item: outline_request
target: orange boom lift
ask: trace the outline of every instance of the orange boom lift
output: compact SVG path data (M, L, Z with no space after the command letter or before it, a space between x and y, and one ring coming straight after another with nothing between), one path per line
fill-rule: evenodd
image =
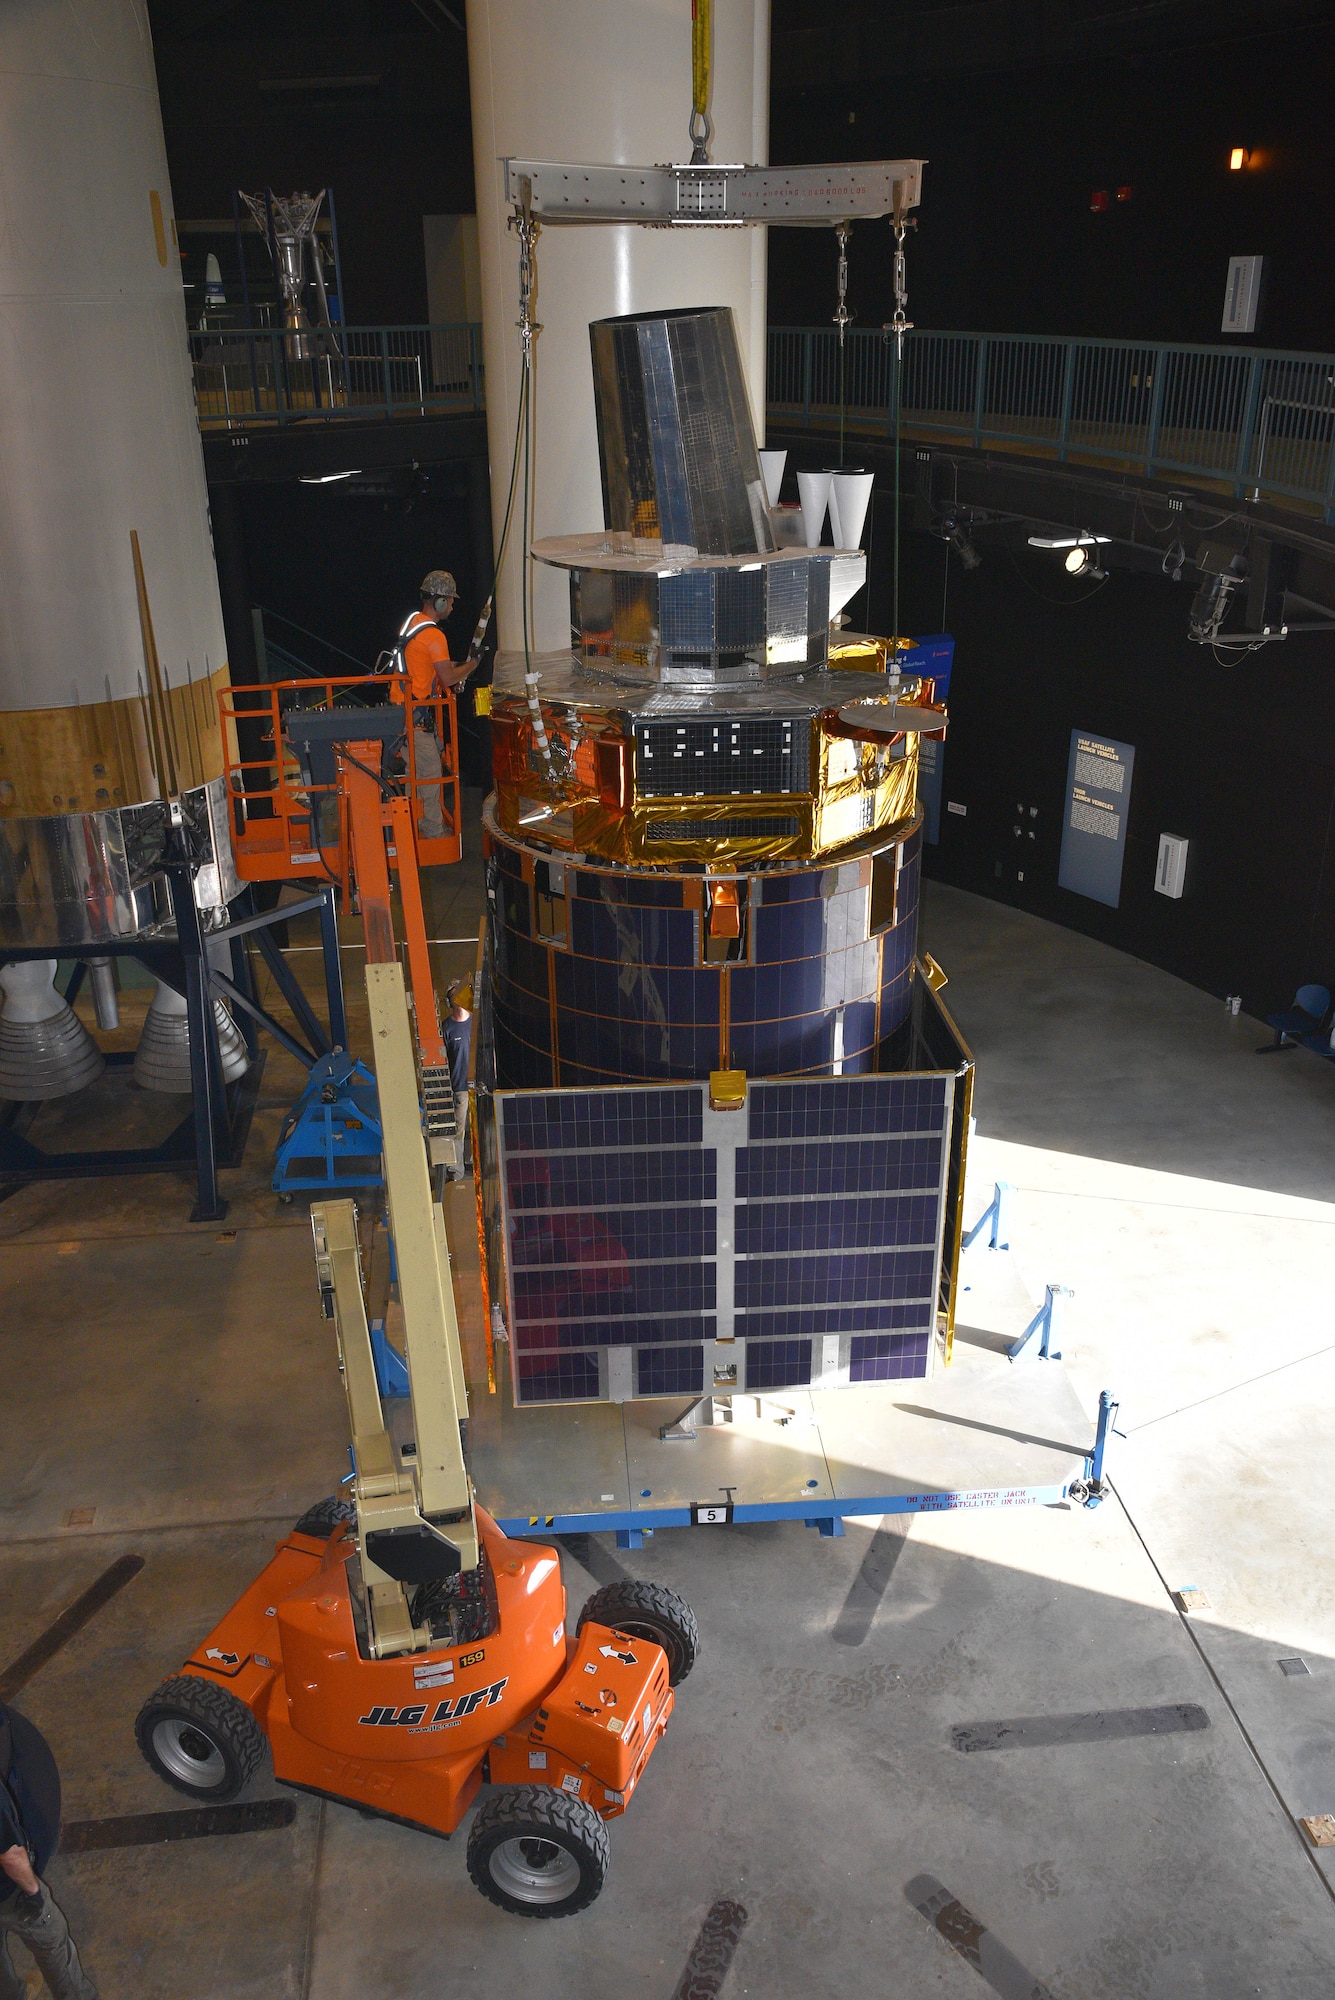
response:
M666 1588L630 1579L595 1592L570 1631L558 1556L549 1546L508 1539L475 1500L462 1446L467 1394L442 1213L433 1198L423 1097L434 1100L448 1071L431 978L421 900L413 791L381 776L383 747L404 730L401 707L292 710L281 720L324 844L331 814L314 796L335 797L345 899L355 893L365 931L371 1039L383 1130L384 1176L410 1382L411 1436L395 1440L385 1422L369 1332L357 1211L351 1200L327 1200L311 1209L322 1306L335 1327L353 1443L350 1500L324 1500L303 1517L250 1588L142 1709L135 1728L145 1759L173 1787L212 1802L232 1798L259 1768L267 1738L277 1780L448 1837L489 1783L470 1830L466 1865L479 1890L502 1908L538 1917L574 1914L600 1893L608 1862L607 1822L624 1811L669 1720L676 1686L693 1665L698 1633L689 1606ZM398 876L412 999L399 960L390 894L391 861Z

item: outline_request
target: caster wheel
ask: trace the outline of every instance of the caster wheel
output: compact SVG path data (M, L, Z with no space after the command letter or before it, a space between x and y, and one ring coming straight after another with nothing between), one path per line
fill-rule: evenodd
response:
M690 1672L700 1645L697 1621L684 1599L668 1588L650 1582L629 1578L604 1586L587 1601L579 1615L577 1631L590 1621L645 1639L661 1647L668 1657L670 1686L676 1687Z
M219 1802L234 1798L254 1773L263 1758L265 1737L249 1708L225 1689L192 1676L174 1676L163 1682L142 1708L134 1726L144 1759L169 1785L196 1798Z
M610 1851L606 1826L592 1806L547 1786L515 1786L498 1791L479 1808L468 1841L467 1866L474 1884L485 1897L510 1912L539 1918L572 1915L591 1904L604 1886Z

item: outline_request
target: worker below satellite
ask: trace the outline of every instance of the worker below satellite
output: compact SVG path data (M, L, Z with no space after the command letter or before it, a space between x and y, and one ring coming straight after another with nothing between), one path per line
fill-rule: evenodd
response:
M461 1180L471 1173L468 1124L470 1091L469 1080L472 1028L473 989L471 980L453 981L446 990L447 1009L442 1034L449 1061L450 1077L454 1098L460 1165L448 1170L448 1178Z
M454 577L446 570L434 569L421 581L419 609L405 619L391 654L391 700L412 705L414 760L421 811L417 831L425 839L442 839L446 832L442 809L442 748L437 732L436 711L423 703L458 686L478 664L475 658L453 663L443 628L458 598Z

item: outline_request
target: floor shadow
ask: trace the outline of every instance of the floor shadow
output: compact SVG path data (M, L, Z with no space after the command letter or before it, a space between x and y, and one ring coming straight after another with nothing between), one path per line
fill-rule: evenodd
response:
M1083 1457L1090 1447L1046 1438L931 1408L896 1402L894 1407L901 1412L1006 1438L1013 1441Z
M861 1646L868 1636L910 1532L912 1516L906 1515L887 1520L874 1532L862 1562L831 1629L831 1636L835 1643L850 1647Z
M955 1341L994 1353L1006 1353L1017 1336L957 1324L954 1331Z

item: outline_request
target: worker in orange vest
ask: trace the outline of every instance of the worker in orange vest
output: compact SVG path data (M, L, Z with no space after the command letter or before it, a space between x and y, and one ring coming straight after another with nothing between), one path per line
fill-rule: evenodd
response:
M390 689L391 700L411 705L415 768L420 805L419 836L429 839L443 837L446 831L442 810L442 751L433 707L420 705L461 683L478 663L473 659L453 663L442 625L452 611L457 595L454 577L446 570L430 570L420 585L420 607L404 621L393 655L395 676Z

